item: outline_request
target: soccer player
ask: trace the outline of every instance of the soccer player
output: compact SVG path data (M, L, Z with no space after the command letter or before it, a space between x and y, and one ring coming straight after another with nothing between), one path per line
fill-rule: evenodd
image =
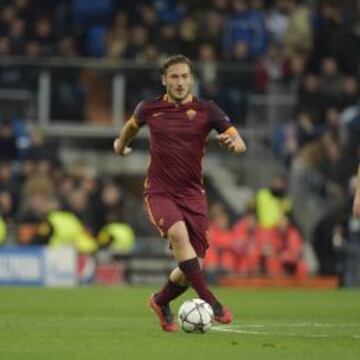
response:
M219 144L236 154L246 151L246 145L224 112L212 101L199 100L192 95L193 79L192 65L189 59L182 55L176 55L167 59L163 65L162 83L166 90L166 94L155 99L141 101L137 106L132 117L127 121L121 130L119 136L114 142L114 149L117 154L124 156L131 152L129 144L143 125L148 124L150 131L150 151L151 159L145 184L145 203L149 217L162 236L169 240L171 249L178 265L171 273L168 281L162 289L150 297L149 304L158 316L163 330L171 332L178 329L168 303L186 291L189 285L196 291L199 297L209 303L214 310L215 320L222 323L231 323L233 314L220 303L216 296L207 288L202 271L203 261L208 246L207 239L208 220L206 199L202 176L202 162L205 146L209 132L213 129L217 130Z
M356 217L360 218L360 166L359 164L358 170L356 182L355 192L353 204L353 215Z

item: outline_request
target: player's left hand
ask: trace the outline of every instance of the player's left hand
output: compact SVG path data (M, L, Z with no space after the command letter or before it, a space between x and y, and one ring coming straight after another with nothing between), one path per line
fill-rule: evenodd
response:
M234 140L230 135L226 134L221 134L217 136L217 139L220 145L221 146L226 148L231 151L236 151L236 144Z
M354 199L353 208L353 215L358 218L360 218L360 194L356 194Z
M124 148L121 144L121 142L119 138L116 138L113 145L114 146L114 150L118 155L125 156L129 154L132 150L131 148L126 146Z

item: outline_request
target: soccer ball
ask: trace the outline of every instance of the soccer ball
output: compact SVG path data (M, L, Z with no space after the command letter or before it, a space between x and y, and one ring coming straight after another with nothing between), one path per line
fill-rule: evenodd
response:
M181 306L178 312L178 320L179 324L183 331L190 333L203 333L207 332L210 328L214 320L214 316L212 308L208 303L201 299L192 299L184 302Z

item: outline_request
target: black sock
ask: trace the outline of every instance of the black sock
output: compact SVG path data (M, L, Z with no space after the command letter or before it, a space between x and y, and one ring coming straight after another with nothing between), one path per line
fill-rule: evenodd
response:
M173 282L169 279L168 281L162 289L155 296L155 300L158 305L162 306L167 304L185 292L188 288L188 286L182 286L177 284Z
M207 286L197 258L193 258L188 260L180 262L179 267L183 272L191 285L197 293L199 297L211 305L218 302L218 301L212 292L208 288Z

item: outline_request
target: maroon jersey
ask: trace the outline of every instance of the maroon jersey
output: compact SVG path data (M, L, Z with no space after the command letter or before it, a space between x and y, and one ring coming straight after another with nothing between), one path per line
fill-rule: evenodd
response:
M148 194L166 194L175 197L197 197L204 194L202 176L202 160L205 150L206 139L210 131L214 129L220 134L232 126L228 116L212 101L200 100L196 98L184 104L172 103L160 97L153 100L144 100L137 105L133 116L139 126L147 124L150 130L150 151L151 159L144 191Z

